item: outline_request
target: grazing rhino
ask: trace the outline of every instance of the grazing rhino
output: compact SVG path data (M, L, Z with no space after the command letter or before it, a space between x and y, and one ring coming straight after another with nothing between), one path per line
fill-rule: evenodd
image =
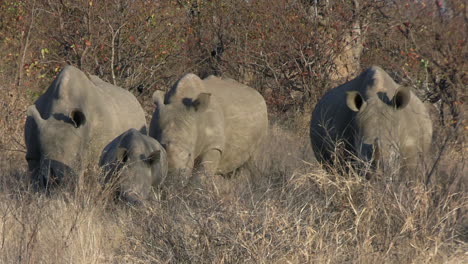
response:
M211 76L203 80L193 74L187 74L176 83L164 97L164 92L156 91L153 95L153 99L156 105L156 110L151 121L149 135L157 139L165 148L168 156L169 174L182 176L182 181L190 179L194 166L209 175L218 174L225 174L234 170L249 160L257 149L267 133L268 124L266 103L261 95L255 90L233 80Z
M24 133L27 150L26 158L33 183L37 187L46 187L52 183L59 183L66 174L80 175L88 164L96 164L100 153L106 144L123 132L130 128L136 128L146 133L146 122L143 110L136 98L128 91L105 82L95 76L89 76L73 66L66 66L59 74L44 94L40 96L34 104L28 108Z
M318 161L333 165L335 148L341 143L345 151L344 158L356 157L373 165L374 169L377 165L382 169L388 168L393 169L395 165L400 165L409 174L414 174L421 156L427 153L431 145L432 137L432 124L428 112L422 102L406 87L400 86L381 68L373 66L354 79L327 92L317 104L313 112L311 121L310 132L312 147Z
M137 203L148 198L151 191L151 186L160 186L165 180L167 173L167 164L166 153L162 146L155 139L143 134L132 128L116 138L105 147L102 153L99 164L104 170L105 176L104 183L117 183L118 194L122 200L132 203Z

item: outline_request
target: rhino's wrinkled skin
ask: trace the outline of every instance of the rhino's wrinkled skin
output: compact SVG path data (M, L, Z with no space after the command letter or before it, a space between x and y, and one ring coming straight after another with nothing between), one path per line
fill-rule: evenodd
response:
M415 169L421 162L420 158L426 154L430 148L432 139L432 124L427 110L421 101L406 87L399 86L385 71L374 65L352 80L327 92L318 103L313 111L310 129L311 142L315 154L318 161L333 164L335 150L344 147L344 158L356 157L382 169L396 169L395 165L405 168L406 176L411 177L416 173Z
M66 66L59 74L44 94L40 96L34 104L28 108L25 126L25 141L27 149L26 157L33 182L37 187L45 187L52 183L59 183L65 174L80 175L88 164L96 164L103 147L118 135L130 128L136 128L146 132L146 122L143 110L134 96L125 90L105 82L95 76L88 76L78 69L72 66Z
M118 194L122 200L132 203L138 203L149 198L152 187L159 187L164 181L167 174L167 164L166 153L158 141L148 136L144 135L135 129L130 129L119 136L105 147L101 156L99 164L104 169L105 183L116 183Z
M165 96L162 92L156 91L153 96L156 105L156 109L150 125L150 136L154 137L165 147L168 156L169 174L181 175L187 180L190 176L194 167L199 168L207 174L224 174L232 171L244 164L250 158L264 138L268 130L267 108L263 97L255 90L231 79L227 79L211 76L203 80L193 74L187 74L177 82Z

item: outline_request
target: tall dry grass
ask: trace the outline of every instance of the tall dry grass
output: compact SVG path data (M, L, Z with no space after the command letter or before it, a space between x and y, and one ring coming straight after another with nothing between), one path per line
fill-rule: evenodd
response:
M255 161L239 170L228 179L220 180L217 189L204 190L171 188L155 192L153 200L140 207L131 207L112 200L111 194L97 185L99 171L93 168L74 186L63 186L49 195L30 191L26 178L25 163L20 155L13 156L3 153L2 160L0 195L0 263L7 263L409 263L461 263L467 260L467 215L466 172L463 149L448 146L429 186L419 183L396 183L379 179L368 181L350 172L348 176L325 172L314 161L308 138L297 125L290 121L272 125L267 142Z

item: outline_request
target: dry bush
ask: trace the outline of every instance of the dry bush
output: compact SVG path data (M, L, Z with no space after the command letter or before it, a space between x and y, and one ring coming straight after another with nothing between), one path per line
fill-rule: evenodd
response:
M467 64L468 49L466 44L468 40L468 27L465 1L455 0L438 0L436 1L395 1L378 7L380 16L369 25L368 38L362 59L364 64L379 64L391 70L395 79L410 86L426 101L430 102L437 110L437 115L433 118L445 126L455 126L460 123L459 128L466 125L464 114L466 110L466 87L468 83Z
M8 72L14 77L16 85L38 96L47 84L43 81L52 78L64 63L73 65L132 91L149 109L148 96L156 89L166 89L184 73L193 72L203 77L212 74L232 77L254 87L264 94L272 110L281 112L307 108L331 85L328 80L344 67L338 61L351 61L356 65L346 75L355 73L360 58L347 59L341 55L348 46L342 36L347 36L372 12L372 5L365 3L358 9L350 3L341 1L315 6L307 1L194 1L57 1L24 0L3 2L0 14L5 22L1 24L4 41L0 43L3 49L1 53Z

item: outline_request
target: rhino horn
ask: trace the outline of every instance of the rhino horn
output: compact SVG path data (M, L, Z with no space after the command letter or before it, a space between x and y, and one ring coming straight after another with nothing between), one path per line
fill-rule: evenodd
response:
M165 92L158 90L153 93L152 99L155 105L156 103L157 107L161 107L164 103Z
M42 118L35 105L32 105L28 107L27 111L27 115L32 117L38 126L40 127L45 125L45 120Z

